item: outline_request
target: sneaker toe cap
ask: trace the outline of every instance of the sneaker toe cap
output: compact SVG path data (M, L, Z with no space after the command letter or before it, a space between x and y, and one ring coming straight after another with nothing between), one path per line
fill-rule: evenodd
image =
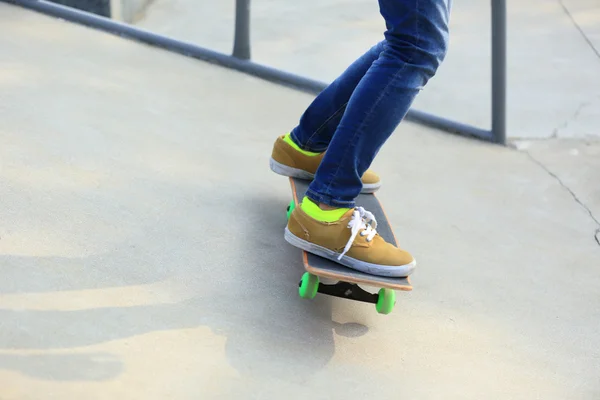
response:
M371 170L366 170L362 177L362 182L365 184L375 184L380 182L380 178L379 175Z
M398 248L390 244L387 243L383 246L379 246L375 252L373 248L358 247L353 248L349 255L354 258L366 262L370 264L393 267L394 266L405 266L415 262L415 261L412 255L406 251Z

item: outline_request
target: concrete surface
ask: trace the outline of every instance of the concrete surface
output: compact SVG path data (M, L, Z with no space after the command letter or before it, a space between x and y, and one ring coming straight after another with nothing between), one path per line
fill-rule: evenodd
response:
M567 0L559 1L529 0L518 2L508 1L508 133L511 138L586 137L600 137L600 34L600 3L596 0ZM257 62L327 82L332 80L363 52L381 39L385 27L375 0L309 0L301 2L284 2L276 0L252 1L251 35L253 59ZM491 125L490 118L490 1L460 0L453 2L450 51L445 62L427 88L415 101L415 108L488 129ZM137 26L229 54L232 50L234 19L234 1L156 0L149 8Z
M0 397L4 399L324 399L369 398L394 399L596 399L600 397L600 305L600 247L594 238L600 206L597 139L518 142L520 150L493 146L403 123L372 165L385 179L380 195L402 245L415 254L420 264L413 277L414 291L399 294L395 313L380 317L371 306L323 297L308 302L297 297L297 285L302 269L299 253L284 241L285 209L290 197L288 182L267 169L273 138L293 126L312 97L224 69L0 3L0 49L0 200Z
M133 23L137 22L138 20L142 18L147 7L151 4L152 0L110 0L111 18L122 22Z

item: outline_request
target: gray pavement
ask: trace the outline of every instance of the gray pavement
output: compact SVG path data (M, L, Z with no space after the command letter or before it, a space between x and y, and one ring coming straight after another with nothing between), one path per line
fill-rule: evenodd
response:
M312 97L235 72L0 3L0 94L0 341L0 399L293 399L397 398L420 399L597 399L600 395L600 305L600 246L594 237L600 215L598 139L524 140L505 148L453 136L406 123L389 140L372 166L383 176L384 185L379 194L401 244L415 254L419 263L412 292L398 294L398 304L393 314L381 317L371 306L322 297L309 301L298 298L296 286L302 271L299 253L284 242L285 209L290 197L288 182L268 170L268 158L275 136L292 127Z

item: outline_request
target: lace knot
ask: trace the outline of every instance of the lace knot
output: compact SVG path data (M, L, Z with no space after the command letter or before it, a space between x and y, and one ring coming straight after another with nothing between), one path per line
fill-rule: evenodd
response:
M362 207L355 207L352 217L347 226L351 229L351 235L342 253L338 257L338 261L349 251L358 233L360 232L361 236L367 236L367 241L370 242L378 232L376 230L377 222L373 214Z

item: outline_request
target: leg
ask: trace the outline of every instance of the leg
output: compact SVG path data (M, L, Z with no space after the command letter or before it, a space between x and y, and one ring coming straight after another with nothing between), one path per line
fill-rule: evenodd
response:
M383 50L383 42L379 42L365 53L351 65L333 82L318 95L303 114L298 125L289 134L278 137L275 142L270 162L271 170L281 175L305 179L313 179L317 169L344 112L347 104L354 90L372 64ZM381 180L377 174L369 170L363 173L361 177L361 193L371 193L377 191L381 185Z
M368 69L352 93L342 117L307 193L314 202L336 207L354 207L354 200L361 191L361 177L370 165L381 147L405 116L416 96L436 72L446 53L448 36L449 0L379 0L380 10L387 26L383 51Z
M361 176L367 169L383 144L403 119L417 94L435 73L446 54L448 31L449 0L379 0L381 13L385 19L387 29L382 51L354 89L334 134L317 168L316 173L300 206L295 208L291 214L285 232L285 239L291 244L304 250L335 261L350 268L377 275L394 276L408 276L415 269L416 261L410 253L384 240L376 231L377 225L374 215L360 207L355 208L355 199L361 190Z
M384 49L382 41L371 48L355 61L334 81L316 97L301 117L298 125L291 132L292 140L303 150L314 152L324 152L327 148L340 121L350 98L356 87L370 67Z

